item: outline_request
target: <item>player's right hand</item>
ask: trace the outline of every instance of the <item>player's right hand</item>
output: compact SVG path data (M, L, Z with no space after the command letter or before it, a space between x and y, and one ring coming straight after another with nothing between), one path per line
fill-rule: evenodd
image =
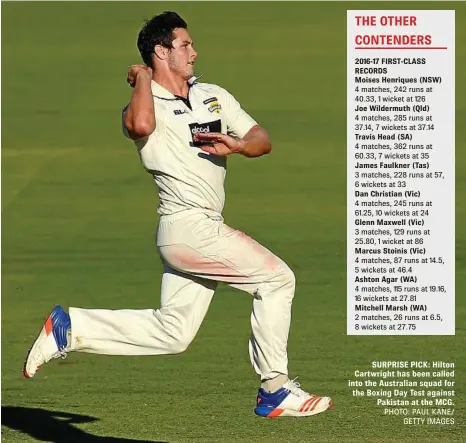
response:
M134 87L136 83L136 80L139 75L147 75L151 80L152 76L152 70L151 68L144 65L138 64L137 65L133 65L129 68L127 77L127 81L131 87Z
M244 147L244 143L243 141L229 135L221 133L199 133L194 135L194 141L199 142L206 142L211 144L201 146L201 150L205 152L219 156L225 156L230 155L236 153L242 153Z

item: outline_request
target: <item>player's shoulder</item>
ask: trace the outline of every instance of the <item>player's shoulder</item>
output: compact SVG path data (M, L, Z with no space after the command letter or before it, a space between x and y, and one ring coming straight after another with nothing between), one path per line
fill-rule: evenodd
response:
M192 87L198 92L202 93L215 94L223 94L225 91L225 89L218 85L209 83L199 82L195 82Z
M236 102L236 98L234 96L229 90L225 88L215 84L197 82L193 85L197 90L200 95L210 96L208 98L214 98L218 100L224 104L229 106L231 103Z

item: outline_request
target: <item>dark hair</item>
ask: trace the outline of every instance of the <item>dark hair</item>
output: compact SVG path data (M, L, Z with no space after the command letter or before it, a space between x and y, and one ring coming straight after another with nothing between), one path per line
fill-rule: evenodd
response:
M154 48L156 45L160 45L170 48L172 47L173 37L173 31L177 28L182 28L187 29L187 23L175 12L167 11L155 16L146 22L139 33L137 44L139 51L144 62L147 66L152 67L152 55L154 52Z

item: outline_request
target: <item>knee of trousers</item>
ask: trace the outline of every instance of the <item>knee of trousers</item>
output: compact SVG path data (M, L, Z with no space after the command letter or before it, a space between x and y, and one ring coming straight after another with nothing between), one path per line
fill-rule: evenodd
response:
M296 284L296 280L295 275L291 269L283 262L279 267L275 268L265 283L265 287L269 290L275 291L280 289L280 290L285 292L286 296L291 300L294 296Z
M179 340L175 342L174 342L172 346L173 354L177 354L185 352L189 346L191 342L191 340Z
M165 341L170 354L178 354L183 352L187 349L194 338L195 334L182 318L178 318L177 316L164 314L162 318L162 325L165 331Z
M177 354L185 352L189 346L193 339L193 337L181 331L168 331L171 339L170 348L172 354Z

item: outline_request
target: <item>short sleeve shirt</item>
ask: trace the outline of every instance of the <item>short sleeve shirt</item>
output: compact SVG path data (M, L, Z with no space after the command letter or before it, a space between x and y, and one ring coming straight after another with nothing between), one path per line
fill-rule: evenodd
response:
M216 156L205 152L200 149L201 144L193 140L194 134L201 132L219 132L241 138L258 123L244 111L236 99L226 90L216 85L196 82L190 83L188 97L190 106L183 100L170 92L153 80L151 84L155 110L156 130L148 137L135 141L142 164L147 171L152 174L159 190L159 203L158 214L169 215L191 208L199 208L222 213L225 200L224 184L226 173L226 157ZM127 137L128 133L123 123L123 131Z

